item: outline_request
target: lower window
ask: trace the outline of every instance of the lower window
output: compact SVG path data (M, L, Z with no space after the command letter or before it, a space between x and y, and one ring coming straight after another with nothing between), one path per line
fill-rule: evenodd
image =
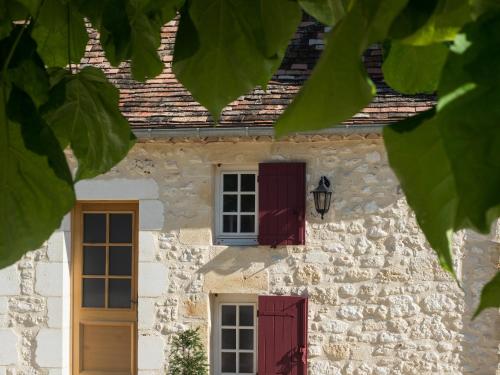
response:
M218 306L218 320L216 336L216 354L218 361L218 374L256 374L257 338L256 323L257 319L256 314L256 305L251 303L220 303Z

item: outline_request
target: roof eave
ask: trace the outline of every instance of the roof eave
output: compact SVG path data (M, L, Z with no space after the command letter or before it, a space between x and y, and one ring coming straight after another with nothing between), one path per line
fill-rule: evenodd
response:
M265 136L274 138L274 128L270 126L249 127L235 126L233 127L191 127L169 128L134 128L133 132L139 140L185 138L202 139L212 137L226 138L243 137L256 137ZM369 125L342 125L320 130L304 132L295 132L288 135L290 137L298 136L335 135L348 136L352 134L364 135L369 134L374 134L381 135L384 125L378 124L371 124Z

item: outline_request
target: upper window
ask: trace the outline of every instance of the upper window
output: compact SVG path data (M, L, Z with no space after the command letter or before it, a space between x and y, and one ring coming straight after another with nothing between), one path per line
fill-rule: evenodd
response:
M216 220L217 226L217 243L222 244L228 243L233 244L256 244L258 231L258 203L257 174L256 170L249 169L236 171L232 170L221 170L218 176L217 193L217 216Z
M274 247L280 245L301 245L305 243L305 163L261 163L253 168L249 167L237 168L233 166L218 166L216 180L215 243L230 245L265 245Z

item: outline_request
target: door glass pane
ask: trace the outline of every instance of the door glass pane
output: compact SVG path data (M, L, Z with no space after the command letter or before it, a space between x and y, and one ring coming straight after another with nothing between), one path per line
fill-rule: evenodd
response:
M106 242L106 214L100 213L85 213L83 216L83 243L102 243Z
M98 246L92 247L88 246L84 246L83 251L83 275L105 275L106 259L106 254L104 246Z
M83 290L82 303L83 307L104 307L105 283L105 279L94 279L90 278L88 279L83 279Z
M239 372L242 373L253 373L253 353L239 353Z
M241 191L251 192L255 191L255 175L253 174L242 174L241 177Z
M239 325L242 326L253 326L254 324L254 307L252 306L240 306L239 309Z
M222 343L222 349L236 349L236 329L222 329L221 339Z
M253 334L253 329L240 329L239 332L239 349L246 349L250 350L253 349L253 341L254 343Z
M108 306L111 308L130 308L131 292L131 279L109 279L109 297Z
M233 192L234 191L238 191L238 175L236 174L224 174L223 177L223 191L225 192L229 191Z
M235 215L223 215L223 232L228 233L236 233L237 231L237 216Z
M223 212L237 212L238 207L237 206L237 195L230 195L227 194L223 195Z
M110 246L109 249L109 275L125 275L130 276L132 273L132 246Z
M240 217L241 223L240 222L241 229L240 227L240 232L245 233L251 233L255 232L255 216L253 215L241 215Z
M225 326L235 326L236 324L236 306L232 305L223 305L221 314L222 314L222 325Z
M251 195L245 194L241 196L241 212L255 212L255 195Z
M230 353L222 352L221 355L221 370L222 372L235 373L236 371L236 353Z
M109 221L110 228L109 241L112 243L132 243L132 214L128 213L122 213L118 214L114 213L110 214Z

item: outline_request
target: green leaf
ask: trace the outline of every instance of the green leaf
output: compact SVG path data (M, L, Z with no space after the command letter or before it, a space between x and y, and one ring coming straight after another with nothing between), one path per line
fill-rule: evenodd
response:
M407 37L413 34L427 23L434 12L438 3L436 0L409 0L406 6L395 19L391 25L389 32L389 37L397 39Z
M406 0L393 0L380 2L367 0L355 2L349 12L328 36L326 47L311 75L296 97L279 119L275 127L276 135L280 136L295 131L301 131L325 128L339 123L351 117L370 102L375 92L375 86L368 76L361 60L361 56L367 47L374 42L383 40L393 19L406 4Z
M45 69L36 64L33 60L26 60L19 66L9 70L9 78L14 84L30 95L37 107L38 107L48 100L49 82Z
M471 8L468 0L439 0L432 15L424 25L413 34L403 39L403 43L422 46L447 41L453 41L458 32L467 22L471 21Z
M50 130L42 121L28 95L15 87L11 88L4 83L0 88L0 163L2 167L0 171L0 269L16 262L26 251L38 248L60 224L63 217L73 206L75 199L70 172L63 153L57 141ZM4 106L8 96L8 107Z
M432 247L437 251L443 267L452 272L450 236L454 232L467 227L486 234L490 230L492 222L500 215L500 141L500 109L498 105L500 98L498 87L500 80L498 69L500 62L500 51L496 47L500 42L500 12L493 17L485 18L465 28L464 43L459 41L450 52L444 68L438 91L439 99L436 111L424 114L384 129L384 137L390 164L398 176L409 203L416 213L417 220Z
M135 0L135 7L131 7L130 15L131 37L131 49L132 71L133 77L140 81L144 81L149 78L153 78L162 72L164 65L158 54L158 49L161 42L161 38L160 31L163 24L176 14L174 8L171 4L170 12L165 13L157 4L153 4L149 1L141 1Z
M300 8L296 2L288 0L261 0L257 1L237 0L192 0L187 2L181 12L181 17L175 45L173 70L179 80L191 93L195 99L207 108L216 120L226 105L259 85L265 86L279 65L289 40L296 30L301 18Z
M7 38L0 40L0 54L4 59L8 55L19 34L22 33L18 42L17 47L12 55L6 75L6 79L13 84L29 95L38 107L48 99L49 83L44 64L40 57L36 51L36 44L27 31L23 30L23 26L18 25ZM0 58L0 66L4 65L5 61Z
M19 3L25 7L33 17L36 16L36 15L38 11L42 0L15 0ZM8 2L13 1L11 0L7 0Z
M157 52L161 42L161 27L175 16L178 8L182 6L184 0L94 0L88 1L79 0L79 8L92 22L93 26L100 31L100 40L108 60L115 66L126 60L131 60L133 78L142 81L155 77L162 72L164 65Z
M448 53L448 48L443 44L436 44L425 46L414 46L393 42L387 58L384 62L382 67L386 83L394 89L404 94L431 93L436 91L444 64Z
M429 111L389 127L384 128L384 139L388 154L390 165L398 177L407 199L408 203L414 211L420 227L425 234L430 244L437 253L440 263L444 269L454 274L453 261L450 248L450 243L458 210L458 195L450 161L447 155L439 129L435 124L427 120L431 119L435 111Z
M77 180L94 177L107 171L126 156L135 139L126 120L120 112L118 104L119 95L118 91L106 78L103 72L93 67L87 67L77 74L68 76L62 80L51 90L49 102L44 108L45 118L64 148L69 142L79 163L76 178Z
M26 19L29 14L25 7L18 2L13 0L0 0L0 9L2 10L0 13L0 40L8 36L13 28L14 24L13 22L22 20Z
M56 66L63 67L67 65L70 58L72 63L79 63L84 54L86 45L88 41L88 36L83 17L78 11L76 6L71 6L71 3L60 0L45 0L40 10L39 16L36 21L32 34L38 45L38 52L43 59L46 65L50 67Z
M500 308L500 272L497 272L495 276L483 287L481 295L480 303L478 307L473 316L473 318L477 317L484 309L491 307Z
M309 14L322 23L327 25L332 26L342 19L344 17L346 9L345 8L345 1L341 0L299 0L299 3L303 10Z

